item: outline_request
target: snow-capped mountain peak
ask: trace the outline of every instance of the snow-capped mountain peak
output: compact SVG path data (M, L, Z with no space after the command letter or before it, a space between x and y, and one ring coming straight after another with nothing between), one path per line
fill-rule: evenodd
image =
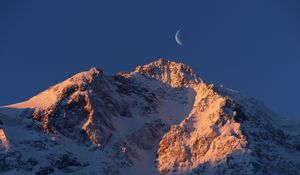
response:
M94 67L89 70L84 72L79 73L73 76L69 79L68 80L72 82L77 84L81 84L85 82L90 82L94 80L96 78L103 75L103 71L101 69Z
M178 63L171 61L169 61L164 59L160 59L158 60L153 62L149 64L142 66L138 66L135 71L136 72L152 77L170 85L173 87L179 87L190 83L197 84L201 83L203 82L199 76L188 66L182 63Z
M93 68L87 71L79 73L64 81L55 85L24 102L0 108L0 173L17 174L113 174L173 174L248 174L300 174L300 138L298 125L293 125L292 131L287 129L291 122L285 122L282 128L280 117L258 101L252 98L244 96L235 91L213 85L206 85L196 73L188 65L160 59L149 64L137 67L132 73L121 73L111 76L104 75L101 69Z
M58 102L63 97L66 92L66 91L70 91L78 89L82 89L80 90L86 89L88 85L97 79L101 78L103 76L103 72L101 69L93 67L90 70L82 72L76 74L70 78L60 83L59 83L40 93L26 101L19 103L11 105L6 106L6 107L17 108L35 108L44 109L48 108Z

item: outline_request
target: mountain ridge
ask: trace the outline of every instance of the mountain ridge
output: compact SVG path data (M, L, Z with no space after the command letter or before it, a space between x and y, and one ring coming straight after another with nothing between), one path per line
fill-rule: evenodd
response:
M282 126L282 119L263 104L253 98L244 96L237 92L220 86L208 85L187 65L166 60L160 59L146 65L138 66L131 72L121 72L111 76L104 75L101 69L95 68L79 73L64 81L55 85L26 101L5 107L0 109L2 127L1 131L2 149L0 156L0 173L42 173L49 172L55 174L283 174L299 174L300 162L300 137L296 125L293 134ZM15 133L23 133L23 137L18 137ZM275 163L269 162L276 159ZM12 114L18 109L18 113Z

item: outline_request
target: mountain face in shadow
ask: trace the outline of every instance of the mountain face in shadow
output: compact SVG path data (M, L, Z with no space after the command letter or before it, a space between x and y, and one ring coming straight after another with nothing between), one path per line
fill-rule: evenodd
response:
M275 174L300 174L300 139L299 128L300 124L295 121L288 121L273 112L260 102L253 98L245 96L236 91L219 86L206 84L190 67L184 64L160 59L147 65L139 66L132 72L121 72L111 76L104 75L101 69L93 68L85 72L81 72L66 80L46 90L24 102L6 106L0 109L0 173L15 174L147 174Z

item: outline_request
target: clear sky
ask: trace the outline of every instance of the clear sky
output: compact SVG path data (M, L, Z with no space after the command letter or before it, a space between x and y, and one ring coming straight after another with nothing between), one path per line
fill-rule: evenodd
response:
M105 74L109 75L121 71L131 71L138 65L145 64L162 57L166 59L182 62L192 66L205 82L220 84L257 98L269 106L276 112L287 115L300 115L300 78L300 0L254 0L248 1L234 0L164 0L132 1L128 0L70 1L8 1L0 1L0 105L5 105L22 101L78 72L83 71L95 66L103 69ZM175 32L181 28L183 46L179 46L174 39Z

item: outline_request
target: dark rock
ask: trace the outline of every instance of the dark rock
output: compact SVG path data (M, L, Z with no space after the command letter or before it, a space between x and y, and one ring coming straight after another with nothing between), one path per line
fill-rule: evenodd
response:
M40 170L35 173L37 175L49 175L53 173L54 171L55 170L51 167L41 167Z
M81 167L87 166L88 164L80 162L77 157L76 157L71 153L65 153L67 154L60 155L56 155L52 154L48 156L48 159L51 165L64 172L73 172L77 170Z

